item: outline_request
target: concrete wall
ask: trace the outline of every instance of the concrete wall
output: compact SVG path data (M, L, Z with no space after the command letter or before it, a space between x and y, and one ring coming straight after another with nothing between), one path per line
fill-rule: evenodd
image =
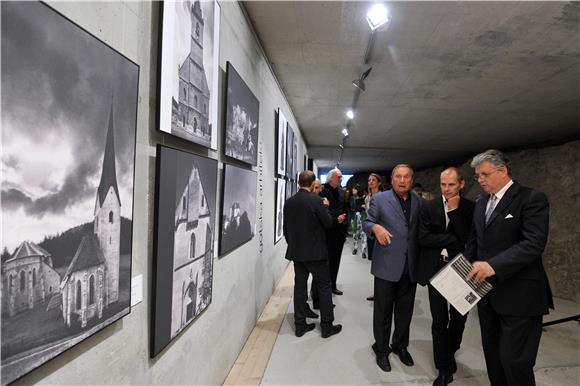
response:
M275 180L275 112L280 107L293 127L298 126L238 3L222 1L221 10L219 101L219 116L223 117L226 60L230 60L260 101L259 165L253 169L258 172L257 232L252 240L224 257L214 259L213 300L209 308L155 359L149 359L149 332L155 174L155 145L159 143L209 156L220 161L218 181L220 187L223 174L223 150L211 151L156 132L156 101L158 32L159 18L157 3L141 2L95 2L89 3L51 2L50 5L140 65L140 78L135 176L133 254L132 266L133 276L144 275L143 302L133 307L131 314L42 366L20 380L17 384L216 384L223 382L287 265L283 257L286 245L283 240L274 246ZM306 146L300 137L298 161L301 167ZM223 121L220 119L218 144L222 143ZM222 192L218 192L217 205L219 214Z
M574 141L561 145L506 153L512 161L512 177L523 185L535 188L547 194L550 204L550 230L548 242L544 255L544 263L555 296L579 302L580 296L580 141ZM439 175L444 166L416 172L415 181L421 183L423 187L436 194L440 194L439 185ZM470 198L476 198L482 191L477 184L472 180L473 171L469 166L469 161L459 165L453 165L460 167L466 178L466 195Z

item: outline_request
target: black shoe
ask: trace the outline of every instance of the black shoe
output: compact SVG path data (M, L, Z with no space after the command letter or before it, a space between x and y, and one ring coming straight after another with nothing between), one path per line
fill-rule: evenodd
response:
M336 295L343 295L343 291L336 289L332 289L332 293Z
M353 255L356 255L357 253L357 249L354 249L352 252Z
M363 251L362 256L362 258L365 259L368 257L366 255Z
M299 327L296 327L296 329L295 333L296 337L302 337L305 333L314 329L315 328L315 324L313 323L308 323L304 325Z
M451 370L452 374L456 373L457 369L457 363L455 359L453 359L452 362L451 366Z
M332 325L326 328L324 326L322 329L322 335L321 333L322 338L328 338L333 335L340 333L342 329L342 325L340 324L335 324L337 325Z
M413 366L414 362L412 357L406 348L397 349L391 348L392 352L398 356L402 363L406 365L407 366Z
M438 376L433 383L433 386L446 386L453 381L453 375L443 371L440 371Z
M370 296L365 299L368 301L374 301L374 296Z
M381 370L385 372L390 372L391 370L391 366L388 358L388 354L377 354L376 359L376 363Z
M310 305L306 304L305 315L308 318L317 318L320 316L314 312L309 306Z

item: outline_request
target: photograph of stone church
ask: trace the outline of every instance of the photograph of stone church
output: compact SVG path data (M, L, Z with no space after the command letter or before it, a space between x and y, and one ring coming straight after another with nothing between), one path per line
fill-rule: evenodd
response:
M188 1L163 2L163 39L162 43L163 55L162 60L160 110L160 129L164 131L209 148L217 148L216 122L217 118L217 82L219 51L219 7L216 1Z
M13 381L130 312L130 294L134 157L138 74L138 66L39 2L3 4L2 41L3 45L2 66L3 95L2 102L2 213L1 298L2 308L1 355L2 385ZM24 26L32 33L24 45L18 30ZM68 74L72 71L89 82L81 82ZM66 72L60 67L63 59L70 65ZM90 58L100 57L98 64ZM44 141L37 141L40 132ZM34 39L45 35L48 39Z
M155 216L156 220L154 254L154 299L152 319L151 357L156 356L160 352L210 305L212 298L214 243L215 239L215 225L218 161L158 144L157 153L157 167L158 173Z

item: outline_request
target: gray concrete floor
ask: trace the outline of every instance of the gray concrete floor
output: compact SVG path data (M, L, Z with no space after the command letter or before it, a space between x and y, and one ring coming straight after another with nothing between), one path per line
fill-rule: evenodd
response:
M384 373L375 365L375 358L370 347L373 342L372 329L372 303L364 299L372 293L372 277L370 273L370 262L359 255L352 255L351 239L348 239L344 249L337 287L345 292L342 296L333 295L336 323L343 324L343 332L328 339L321 339L318 320L310 320L316 322L318 328L297 339L294 334L293 305L289 306L261 383L265 385L377 385L382 384L405 385L431 385L437 373L432 360L431 320L426 288L418 286L413 319L411 326L411 339L409 349L415 360L414 367L405 367L394 354L389 356L393 371ZM575 321L545 328L535 369L537 385L580 385L580 325ZM480 340L480 334L476 311L469 314L461 350L457 354L458 369L453 385L489 385ZM580 313L580 305L572 302L556 299L556 310L543 319L549 321Z

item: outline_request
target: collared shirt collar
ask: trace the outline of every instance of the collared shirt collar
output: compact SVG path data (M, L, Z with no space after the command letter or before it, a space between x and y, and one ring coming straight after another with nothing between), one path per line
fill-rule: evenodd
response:
M499 202L502 198L503 196L511 186L514 183L512 179L511 178L506 185L498 191L495 195L497 198L497 202Z

